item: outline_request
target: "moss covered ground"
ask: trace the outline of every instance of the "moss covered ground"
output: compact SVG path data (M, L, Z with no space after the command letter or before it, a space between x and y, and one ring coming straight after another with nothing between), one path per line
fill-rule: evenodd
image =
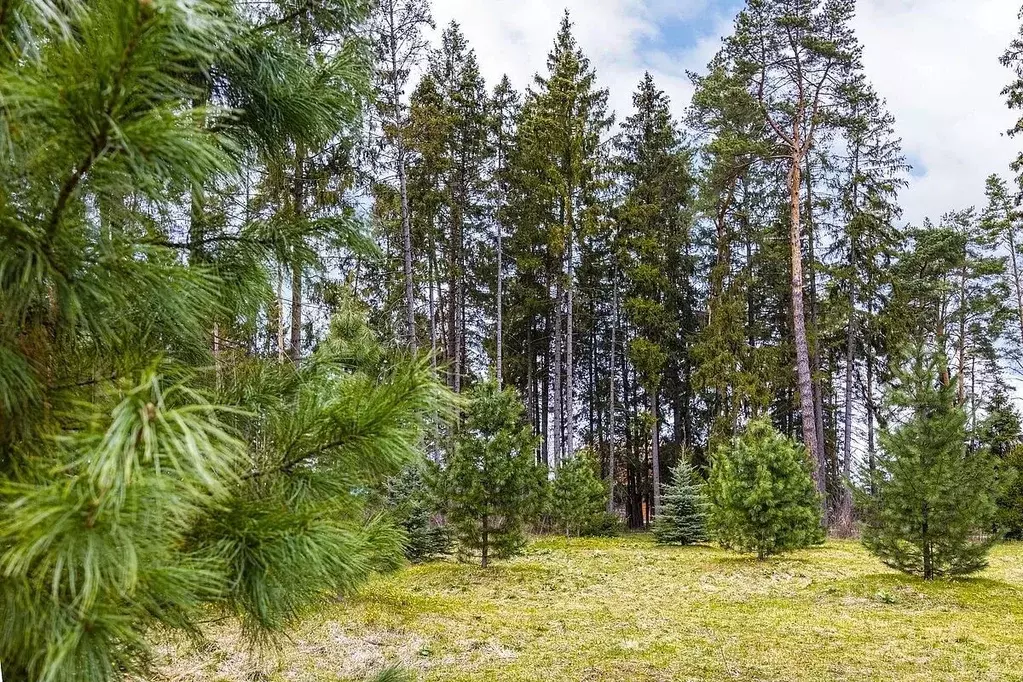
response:
M604 539L541 538L531 543L525 556L486 569L443 561L417 566L375 579L357 595L306 621L275 656L256 660L242 653L230 624L216 627L211 644L200 651L167 651L167 673L177 681L261 679L306 682L357 680L390 665L402 665L414 679L440 682L525 681L754 680L774 681L869 680L1023 680L1023 544L1006 544L993 551L990 567L975 578L926 582L887 570L855 542L838 541L762 562L713 547L660 547L646 534Z

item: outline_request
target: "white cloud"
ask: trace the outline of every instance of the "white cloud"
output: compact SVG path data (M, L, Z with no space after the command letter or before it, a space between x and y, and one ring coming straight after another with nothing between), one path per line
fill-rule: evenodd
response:
M477 55L488 82L493 84L504 73L508 74L516 88L521 90L531 83L533 75L546 70L546 58L553 44L565 8L571 12L577 39L596 69L600 84L610 89L611 106L623 117L631 105L631 94L640 81L645 70L650 70L661 88L670 94L680 112L692 94L684 70L701 68L716 49L717 35L710 44L702 43L695 49L668 53L643 49L644 44L658 39L661 33L660 22L669 19L677 21L707 12L710 0L466 0L434 0L434 14L439 30L453 19L458 21Z
M998 59L1017 31L1019 0L861 0L856 28L864 47L866 72L892 110L907 154L918 163L922 177L916 177L901 198L907 221L918 222L925 216L939 217L948 210L983 204L984 179L992 173L1008 174L1008 166L1020 145L1001 134L1012 125L1015 115L1007 109L999 91L1009 82L1010 72L999 65Z
M856 28L864 47L866 72L897 118L897 129L920 174L902 196L906 219L917 223L924 215L938 216L948 210L983 203L983 179L992 172L1005 173L1019 145L1001 135L1014 121L999 93L1010 77L997 59L1017 31L1018 0L860 0ZM680 116L692 93L685 70L701 71L719 46L720 36L730 31L735 2L713 0L434 0L434 12L439 28L456 18L477 53L485 76L492 85L505 72L520 90L530 83L534 73L542 72L564 8L571 10L577 38L597 70L601 84L611 90L611 104L623 118L630 108L632 92L646 69L672 97ZM703 28L687 46L674 48L662 33L663 25L694 20Z

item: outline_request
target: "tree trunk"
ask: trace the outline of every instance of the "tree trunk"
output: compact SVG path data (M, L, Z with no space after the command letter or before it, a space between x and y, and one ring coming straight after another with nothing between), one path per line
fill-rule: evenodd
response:
M814 397L804 305L800 199L801 189L801 160L798 153L793 153L789 174L790 210L790 232L789 239L791 266L791 287L794 343L796 354L796 369L802 425L803 439L813 466L813 476L818 492L821 496L823 518L826 523L825 484L825 464L817 434Z
M277 274L276 290L278 305L277 346L278 346L278 361L283 363L285 358L285 323L283 291L283 273L281 265L278 263Z
M489 515L485 513L482 520L481 549L481 568L487 568L489 563Z
M610 408L609 415L609 483L608 512L614 512L614 501L616 476L615 443L615 407L616 399L615 382L616 370L615 363L617 340L618 314L618 299L619 295L618 282L618 273L616 268L613 275L613 294L611 340L610 356L609 397Z
M1018 320L1020 328L1020 336L1021 348L1023 348L1023 282L1021 279L1020 268L1018 262L1018 256L1015 241L1015 226L1013 225L1011 212L1008 218L1007 240L1010 254L1010 260L1016 297Z
M496 298L496 380L499 391L503 388L503 252L502 229L500 222L497 223L497 265Z
M297 260L292 266L291 317L290 344L290 358L296 364L301 360L302 347L303 301L303 288L302 269ZM296 221L301 221L304 214L304 172L305 150L301 145L296 145L292 194L293 211Z
M658 400L658 392L656 386L651 388L650 400L652 416L651 447L652 495L653 518L655 519L659 516L661 507L660 468L659 427Z
M820 377L821 364L818 334L816 272L816 256L815 225L813 213L813 203L811 167L809 155L806 156L806 214L805 219L807 238L807 276L809 288L809 325L815 336L811 356L811 374L813 378L814 412L814 419L818 445L822 458L827 458L827 442L825 437L823 393ZM824 469L825 478L828 470Z
M566 298L566 374L565 407L565 458L570 460L574 455L574 408L575 404L574 381L574 240L570 237L569 243L567 273L568 283Z
M406 314L405 324L407 340L411 348L415 349L417 345L415 326L415 312L411 223L408 197L406 164L404 143L402 139L401 86L399 79L398 35L401 28L395 15L395 2L390 2L388 8L389 58L392 77L390 97L392 108L396 174L398 178L400 203Z
M875 457L875 441L874 428L875 420L874 411L873 382L874 376L873 359L868 350L866 361L866 383L867 405L867 449L868 469L870 476L870 492L872 496L876 494L875 473L876 466Z
M553 430L551 436L551 463L553 469L557 469L561 462L563 427L562 421L563 411L562 376L562 349L563 345L562 314L563 298L561 276L558 272L558 280L555 286L554 309L554 334L553 383Z

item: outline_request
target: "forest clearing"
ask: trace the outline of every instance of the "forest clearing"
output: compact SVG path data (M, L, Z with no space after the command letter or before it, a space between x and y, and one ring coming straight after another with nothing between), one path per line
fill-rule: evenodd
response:
M305 682L962 681L1023 679L1023 139L1023 11L1008 0L0 0L0 682Z
M657 546L647 534L631 534L614 538L538 538L521 557L487 570L446 561L428 563L370 581L357 597L317 614L298 627L265 678L274 682L332 682L363 679L389 665L401 665L414 679L441 682L584 680L621 681L718 680L809 681L813 680L928 681L1023 679L1023 543L1004 544L992 553L990 568L972 578L923 582L884 568L857 543L839 540L762 563L709 546L673 547ZM165 669L179 682L244 681L252 660L231 641L238 633L226 627L215 635L213 648L175 661Z

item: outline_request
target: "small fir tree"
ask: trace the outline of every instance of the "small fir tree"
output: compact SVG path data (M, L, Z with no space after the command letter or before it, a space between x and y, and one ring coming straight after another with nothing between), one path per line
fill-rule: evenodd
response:
M605 534L614 526L606 509L607 503L607 487L598 474L594 460L587 452L580 452L559 467L550 488L549 515L554 525L565 532L566 536L600 535Z
M524 543L525 526L536 510L541 478L533 456L539 441L523 418L524 408L518 395L513 389L498 390L496 383L491 380L470 391L468 415L458 433L455 450L439 480L447 505L447 515L458 541L460 558L477 555L485 568L492 558L507 558L517 553Z
M705 541L707 537L707 503L703 484L694 468L689 462L682 458L671 471L671 484L666 486L662 496L662 512L654 521L654 533L658 543L688 545Z
M820 500L811 477L810 462L804 449L791 439L778 433L767 420L758 420L751 423L742 434L714 455L707 490L711 506L708 521L709 529L724 547L746 552L756 552L759 559L786 551L809 546L823 541Z
M996 470L993 457L985 447L971 451L967 447L967 415L956 399L956 381L944 379L948 376L945 357L920 347L902 370L886 400L893 414L889 427L881 432L883 454L879 457L873 483L876 494L866 500L867 520L863 536L864 545L890 567L931 580L936 577L969 574L986 566L986 555L997 538L990 532L996 517Z
M420 563L441 557L450 553L452 542L450 529L438 519L436 500L430 491L429 478L430 472L424 472L425 463L417 463L404 470L388 482L387 503L392 515L405 534L404 551L406 559L413 563Z

